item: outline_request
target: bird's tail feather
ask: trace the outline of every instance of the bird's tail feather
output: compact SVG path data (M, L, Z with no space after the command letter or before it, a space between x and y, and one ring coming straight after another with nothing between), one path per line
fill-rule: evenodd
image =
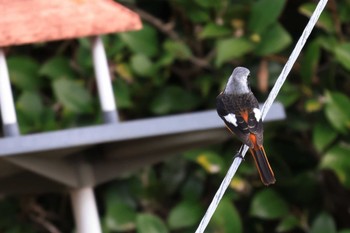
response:
M263 146L258 146L251 149L250 150L253 157L260 176L261 180L265 185L269 185L275 183L276 180L275 179L274 174L269 163L264 149Z

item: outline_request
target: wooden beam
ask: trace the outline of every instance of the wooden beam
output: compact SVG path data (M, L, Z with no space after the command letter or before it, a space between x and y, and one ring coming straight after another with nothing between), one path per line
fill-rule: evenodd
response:
M142 26L141 21L138 15L121 5L111 0L38 0L2 0L0 3L0 29L1 33L0 42L0 46L6 46L65 39L95 35L133 30L139 30Z

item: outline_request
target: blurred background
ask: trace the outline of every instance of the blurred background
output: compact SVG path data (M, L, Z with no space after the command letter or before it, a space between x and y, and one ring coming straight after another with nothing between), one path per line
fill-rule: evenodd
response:
M350 97L350 0L330 0L309 40L277 98L286 107L287 119L265 124L265 148L277 180L276 184L266 188L261 182L253 162L249 154L240 167L208 227L206 232L220 233L231 232L275 232L350 233L350 227ZM124 0L119 2L141 15L144 26L140 31L103 36L113 78L113 87L121 120L128 120L211 109L215 108L215 98L223 88L234 67L243 65L252 71L251 86L260 103L264 101L287 60L318 1L304 0ZM240 146L239 141L233 136L228 142L176 155L165 161L97 187L96 194L104 232L108 233L121 232L156 233L171 232L194 232ZM88 38L12 47L6 51L21 133L26 134L102 123ZM58 232L75 232L69 196L65 194L49 193L38 195L14 196L0 196L0 232L11 233Z

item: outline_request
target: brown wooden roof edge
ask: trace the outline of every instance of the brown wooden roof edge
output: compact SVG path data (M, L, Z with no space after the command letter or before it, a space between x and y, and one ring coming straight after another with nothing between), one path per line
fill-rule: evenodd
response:
M134 12L112 0L48 0L2 0L0 3L0 31L2 32L0 36L0 46L7 46L41 42L81 37L111 33L142 29L142 24L140 17Z

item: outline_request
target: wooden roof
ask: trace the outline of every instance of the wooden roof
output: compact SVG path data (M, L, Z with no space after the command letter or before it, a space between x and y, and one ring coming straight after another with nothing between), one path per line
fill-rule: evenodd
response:
M140 29L142 26L141 21L138 15L121 5L111 0L17 0L0 0L0 46L18 45L23 44L80 37Z

